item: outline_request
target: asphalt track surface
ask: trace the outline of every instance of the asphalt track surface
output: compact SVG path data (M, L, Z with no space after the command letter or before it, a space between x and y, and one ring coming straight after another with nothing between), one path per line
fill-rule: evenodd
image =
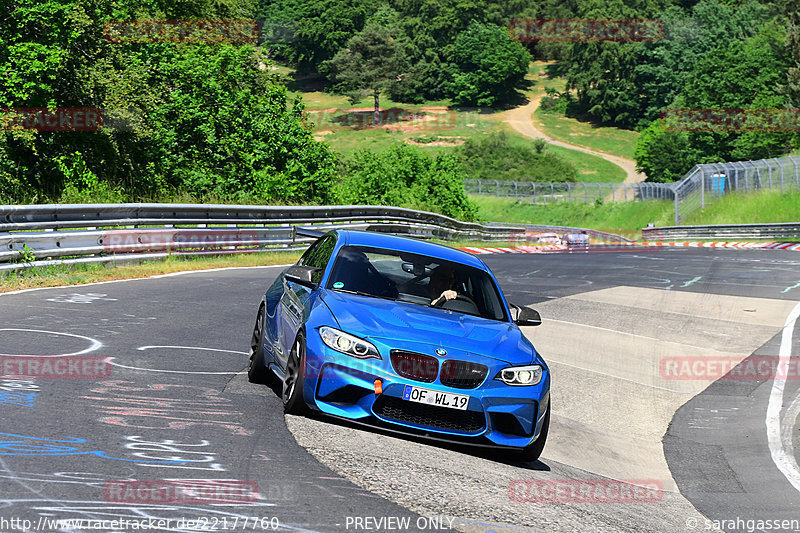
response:
M85 519L102 531L135 530L109 520L163 520L155 530L281 531L644 531L755 530L756 520L800 520L800 494L773 462L765 419L774 388L772 379L667 382L637 367L628 356L603 373L591 366L612 357L611 352L592 354L571 348L585 342L627 350L622 338L636 338L631 353L663 355L658 348L686 339L687 346L746 357L775 356L785 335L781 326L800 297L800 256L787 252L685 249L619 253L484 256L510 301L539 308L546 324L528 332L546 358L553 357L554 386L560 378L560 408L541 461L516 465L490 453L392 436L322 420L283 416L278 391L248 383L244 372L258 300L280 268L235 269L0 295L0 356L56 356L113 358L107 374L91 379L0 379L0 531L80 531L79 527L46 527L49 519ZM508 483L518 480L659 479L664 494L650 503L513 502ZM217 487L258 487L259 499L210 497L202 502L159 500L143 481L195 487L214 479ZM797 379L787 380L778 415L785 450L797 461ZM573 408L589 396L596 412ZM797 357L798 335L794 332L789 356ZM622 443L612 440L628 431L635 436ZM581 361L564 359L574 351Z

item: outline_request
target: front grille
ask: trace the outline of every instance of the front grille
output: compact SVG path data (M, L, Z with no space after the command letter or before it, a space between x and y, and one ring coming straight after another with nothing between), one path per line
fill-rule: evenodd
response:
M431 356L399 350L393 350L391 353L391 360L394 370L401 376L413 380L430 383L436 379L439 364L437 359Z
M432 406L403 400L399 398L381 395L373 405L373 410L376 415L385 419L427 427L470 433L477 433L485 428L485 417L482 412L467 410L459 410L437 406Z
M442 384L450 387L463 389L476 388L483 382L488 372L488 367L484 365L465 361L453 360L448 360L442 363L440 378Z

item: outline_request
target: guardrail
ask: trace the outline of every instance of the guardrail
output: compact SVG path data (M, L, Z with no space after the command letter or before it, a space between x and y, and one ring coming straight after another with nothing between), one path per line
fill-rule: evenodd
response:
M647 241L666 241L678 239L793 239L800 238L800 223L779 223L775 224L751 224L729 225L685 226L676 226L644 228L642 232L642 240Z
M456 239L512 242L524 239L525 227L488 225L464 222L438 214L401 208L375 206L252 206L176 204L78 204L60 205L0 206L0 271L15 270L41 265L88 262L120 263L165 257L169 255L244 253L296 247L312 242L312 238L296 236L295 229L299 224L324 231L338 227L386 232L424 238Z

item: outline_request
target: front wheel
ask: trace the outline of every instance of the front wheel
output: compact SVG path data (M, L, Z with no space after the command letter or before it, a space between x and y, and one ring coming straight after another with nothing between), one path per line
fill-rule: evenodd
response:
M539 437L531 444L527 446L517 455L517 459L526 462L532 462L538 460L543 451L547 438L549 429L550 417L550 404L548 403L547 411L546 411Z
M304 380L306 359L305 352L305 340L302 332L298 336L288 357L286 371L282 391L282 395L285 413L297 415L304 414L308 410L303 397Z

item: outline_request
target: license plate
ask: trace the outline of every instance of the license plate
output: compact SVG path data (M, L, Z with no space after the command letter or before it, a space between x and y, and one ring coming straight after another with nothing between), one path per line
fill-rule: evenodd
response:
M414 402L430 405L452 408L462 410L467 410L470 396L432 390L406 385L404 391L403 399Z

